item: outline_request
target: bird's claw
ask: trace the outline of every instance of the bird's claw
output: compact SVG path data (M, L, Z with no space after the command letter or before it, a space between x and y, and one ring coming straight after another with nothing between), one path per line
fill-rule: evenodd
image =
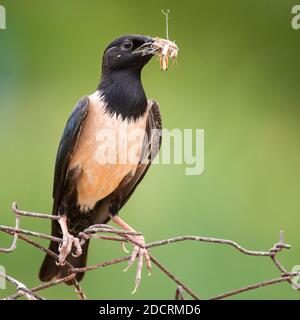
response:
M130 258L127 266L124 270L125 273L133 264L136 258L138 257L138 261L136 277L135 282L135 287L131 294L135 293L140 285L141 281L142 270L143 264L143 260L145 260L146 266L148 271L148 275L151 275L152 270L150 257L148 251L145 247L145 240L143 236L139 235L140 236L131 236L132 239L139 244L134 245L134 247Z
M126 247L126 245L125 241L122 241L121 244L123 251L128 254L129 253L130 253Z
M61 266L63 266L65 265L67 256L71 253L73 257L79 257L82 253L82 249L80 244L80 240L72 235L68 233L63 235L63 241L59 246L58 251L59 249L59 260L57 264ZM76 250L75 254L74 254L70 251L72 251L73 244Z

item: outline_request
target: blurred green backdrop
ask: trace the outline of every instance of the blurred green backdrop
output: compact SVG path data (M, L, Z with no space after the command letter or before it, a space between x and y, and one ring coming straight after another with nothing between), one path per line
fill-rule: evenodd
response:
M281 256L282 261L288 269L300 263L300 241L298 228L300 207L299 195L300 179L300 115L299 104L300 32L291 28L291 8L297 1L280 0L172 1L75 1L1 0L7 11L7 31L0 30L0 186L1 224L14 225L14 217L9 210L14 199L22 209L49 213L52 205L51 193L54 162L59 139L67 118L79 97L95 91L100 75L100 63L103 50L111 40L124 33L134 33L165 37L165 26L161 8L170 8L170 38L176 40L180 47L178 65L165 73L160 72L158 63L153 60L143 71L143 81L148 97L159 100L165 128L205 128L205 173L199 176L184 176L185 165L154 165L121 214L135 228L142 231L149 242L173 236L191 234L233 239L248 248L262 250L270 248L278 238L279 230L285 230L286 240L293 248ZM178 243L150 251L203 298L255 282L279 276L269 259L244 256L229 247L196 243ZM121 272L124 265L115 266L87 273L82 285L90 299L136 299L173 298L176 286L155 268L152 277L144 276L141 287L134 296L129 295L134 285L135 268L126 273ZM38 285L37 273L43 255L37 250L19 241L17 251L11 254L0 256L0 264L5 266L8 273L30 286ZM299 293L284 283L240 295L235 298L256 299L299 299ZM114 243L93 241L90 249L89 264L123 255L119 245ZM45 298L71 299L76 298L74 291L65 285L42 292ZM22 227L49 233L50 222L22 218ZM11 240L7 235L0 234L0 247L10 246ZM9 284L7 290L0 290L0 297L15 292Z

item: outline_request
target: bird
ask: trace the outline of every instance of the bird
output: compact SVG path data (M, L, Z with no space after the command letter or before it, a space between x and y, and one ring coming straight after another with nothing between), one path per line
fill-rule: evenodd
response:
M151 263L148 251L144 246L145 242L143 235L133 235L135 230L120 217L119 213L145 175L160 148L162 127L160 110L158 104L155 100L147 99L141 80L141 72L154 55L159 55L161 50L158 39L149 36L129 34L117 38L110 43L104 51L102 59L102 72L98 86L92 94L82 97L73 110L67 122L59 144L55 165L53 191L53 205L52 214L59 217L52 221L52 236L63 239L61 243L50 241L49 250L58 255L58 259L48 252L43 260L39 273L40 281L49 281L55 278L60 279L68 276L69 270L68 263L75 268L85 268L87 261L89 239L82 243L79 238L80 232L95 224L106 224L111 221L118 225L121 229L132 233L129 237L135 241L132 253L127 269L132 265L138 256L139 261L135 282L135 291L140 283L142 265L144 260L149 273L151 273ZM85 272L78 272L75 277L78 282L82 280ZM128 135L134 136L129 142ZM71 285L73 281L68 281L67 284ZM167 42L162 42L162 48ZM132 158L128 161L128 154Z

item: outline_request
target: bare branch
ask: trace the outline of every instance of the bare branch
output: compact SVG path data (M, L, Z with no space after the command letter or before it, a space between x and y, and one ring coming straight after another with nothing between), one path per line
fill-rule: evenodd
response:
M167 269L156 259L151 255L150 254L150 258L153 263L164 273L170 278L178 285L184 290L192 297L196 300L200 300L200 298L188 287L180 280L173 274Z
M209 300L218 300L222 299L248 291L271 285L280 283L288 280L291 277L285 276L284 277L280 277L275 279L259 282L255 284L240 288L236 290L234 290L209 298Z
M277 284L283 282L287 282L300 291L300 286L293 283L293 278L300 275L300 272L288 272L278 259L277 254L285 249L290 249L290 245L285 243L283 231L280 232L279 240L271 249L264 251L259 251L246 249L239 244L232 240L198 236L183 236L170 238L149 243L143 246L137 242L130 236L135 235L143 235L137 232L124 231L108 225L99 224L91 226L79 234L80 242L82 243L91 238L123 243L126 242L148 249L184 241L193 241L218 244L231 246L242 254L259 257L269 257L278 271L280 272L280 277L255 283L241 288L229 291L209 298L211 300L224 299L245 292L263 287ZM68 282L72 281L75 291L80 299L86 299L86 295L75 279L76 273L86 272L124 262L129 260L131 256L124 256L81 268L74 268L68 261L66 263L69 269L69 275L61 279L56 279L46 283L37 286L30 289L21 282L10 276L0 272L0 276L16 286L16 293L3 299L12 300L17 299L24 296L28 299L40 300L45 299L35 293L39 291ZM61 243L62 239L46 234L20 228L20 216L42 219L58 220L58 216L19 210L15 202L11 208L15 215L15 227L3 226L0 225L0 231L13 237L12 245L8 248L0 248L0 253L10 253L16 250L18 240L21 240L43 252L49 254L58 262L58 255L27 236L36 238L55 241ZM150 255L150 259L157 267L164 274L176 284L175 300L185 300L184 292L193 298L199 300L200 298L193 290L184 283L152 255Z
M191 236L179 236L181 237L176 237L164 240L162 240L150 243L146 245L146 248L150 248L173 243L190 240L193 241L198 241L203 242L220 244L232 246L233 247L242 253L253 256L273 256L274 254L274 250L277 252L284 248L289 250L290 246L289 245L280 243L277 243L271 250L267 251L255 251L246 249L241 246L235 242L231 240L214 238L209 237Z
M45 299L41 297L32 292L32 290L28 289L23 283L8 275L0 271L0 277L4 278L6 280L16 286L17 290L17 292L19 292L23 294L30 300L43 300Z

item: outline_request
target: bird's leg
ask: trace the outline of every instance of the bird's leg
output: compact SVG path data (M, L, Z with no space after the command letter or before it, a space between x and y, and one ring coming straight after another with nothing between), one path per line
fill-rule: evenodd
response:
M151 261L149 256L148 251L145 247L145 240L143 236L141 235L133 235L129 234L125 236L130 240L134 240L132 241L138 244L134 245L134 246L131 257L128 263L128 265L124 271L127 271L132 265L136 257L138 256L138 263L135 283L135 287L132 293L135 293L140 284L141 280L142 269L143 263L143 259L145 260L146 266L148 270L148 275L151 275L152 268L151 267ZM116 215L110 217L112 221L124 230L126 231L137 232L119 217Z
M63 241L59 246L59 260L58 265L64 265L67 257L71 252L72 250L72 246L74 245L76 249L76 253L74 254L72 253L73 256L76 257L80 256L82 254L82 250L79 239L75 237L69 233L67 223L67 219L66 215L62 215L59 219L58 222L60 225L62 231L63 237Z

